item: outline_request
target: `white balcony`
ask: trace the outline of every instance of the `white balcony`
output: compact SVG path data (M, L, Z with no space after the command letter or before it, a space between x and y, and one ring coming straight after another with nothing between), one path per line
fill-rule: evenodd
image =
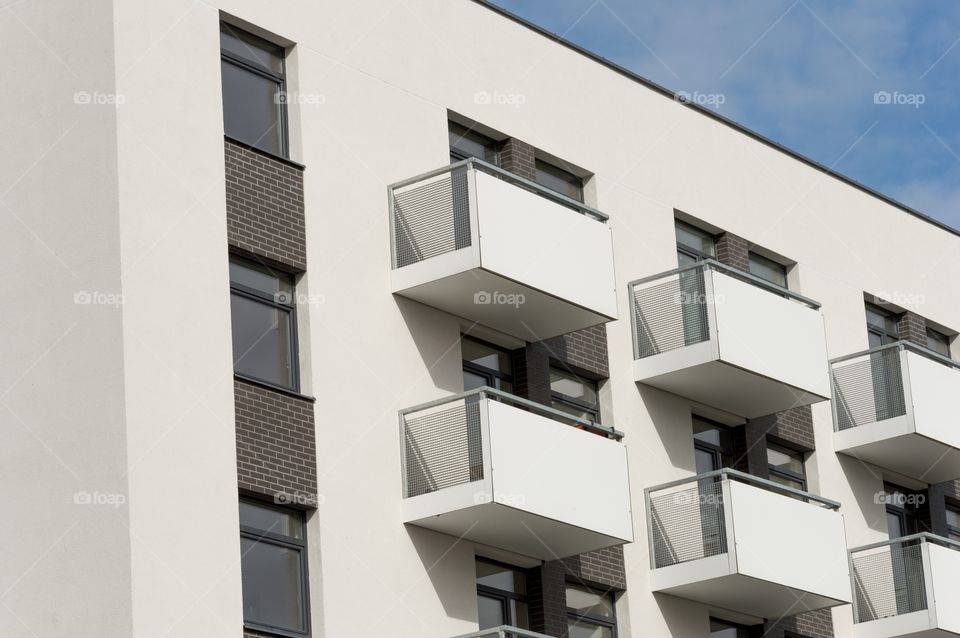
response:
M758 620L785 616L850 603L850 588L844 526L838 503L733 470L721 470L645 490L652 572L651 590L701 603L718 611L727 610Z
M908 342L899 342L836 359L830 363L834 397L835 450L872 464L927 483L938 483L960 478L960 428L955 427L960 394L960 363Z
M484 388L401 411L404 496L402 510L404 522L494 547L546 560L564 557L633 541L633 533L626 451L616 430L574 418L564 413L490 388Z
M816 302L710 259L699 263L630 283L634 344L634 380L688 398L692 401L750 419L825 400L830 396L823 317Z
M479 160L471 159L389 186L393 261L391 275L392 292L528 341L536 341L611 321L618 317L611 232L602 213Z
M854 638L940 638L960 636L960 566L960 543L928 534L919 534L850 550L853 588Z

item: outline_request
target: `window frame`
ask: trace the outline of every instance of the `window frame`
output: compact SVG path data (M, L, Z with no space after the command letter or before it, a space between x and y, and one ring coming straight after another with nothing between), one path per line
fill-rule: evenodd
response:
M750 274L776 286L780 286L784 289L789 289L788 266L766 256L754 251L748 251L748 271ZM782 273L783 279L783 283L772 281L764 277L753 271L751 267L755 260L766 267L778 269Z
M882 328L875 326L869 322L868 317L871 312L893 321L896 325L898 323L897 314L878 305L869 302L865 302L865 315L868 338L869 340L869 335L874 335L879 337L882 345L886 345L900 340L900 335L898 331L893 333L889 332L886 327Z
M599 381L576 373L564 367L556 365L550 365L548 372L556 371L565 376L572 377L575 381L586 384L591 384L598 399L596 404L592 405L586 402L571 396L550 389L551 397L551 402L557 402L562 403L591 414L593 423L600 423Z
M241 256L231 254L229 260L244 265L252 265L254 270L266 269L272 275L279 279L284 278L288 279L291 291L292 303L287 305L277 301L277 295L271 296L253 288L239 284L235 284L231 277L230 284L230 294L239 296L274 308L289 313L290 325L288 344L290 356L290 387L245 373L236 371L236 360L233 361L234 371L234 376L260 384L266 385L282 391L298 394L300 390L298 319L296 300L296 275L266 265ZM233 326L233 316L231 310L231 331Z
M931 327L927 327L925 331L927 343L926 342L926 347L930 350L948 358L951 358L951 337L945 333ZM942 352L931 346L931 341L939 342L946 351Z
M510 601L520 602L527 605L528 625L530 612L530 600L528 591L521 594L477 583L475 575L475 585L478 599L481 594L488 598L494 598L500 600L504 610L504 620L507 625L529 630L529 627L520 627L516 624L517 620L514 616ZM524 579L524 589L528 590L527 571L514 565L481 556L474 556L474 566L480 562L498 566L523 575Z
M680 219L674 217L674 236L676 248L678 256L678 265L680 260L679 257L681 254L696 261L699 261L710 258L715 258L716 252L716 238L713 234ZM680 243L676 236L676 231L679 226L689 230L694 234L710 238L713 249L713 254L706 253L696 248Z
M576 174L540 157L534 157L534 172L535 178L533 181L543 188L578 202L584 203L584 179ZM566 175L572 178L576 181L577 196L574 197L563 192L554 189L542 183L537 179L537 175L540 170L542 165L548 168L543 172L552 173L555 177L573 185L571 180L566 179Z
M735 458L735 445L733 427L718 422L696 414L692 414L691 422L694 447L694 451L701 451L711 455L714 467L712 471L718 471L719 469L732 468ZM730 438L730 448L725 448L721 445L716 445L697 438L694 424L697 420L715 429Z
M288 515L295 515L300 522L303 539L298 539L284 535L240 524L239 529L240 537L260 543L292 549L298 551L300 568L301 606L301 619L304 629L300 630L281 627L249 620L244 616L242 620L244 627L273 634L295 638L302 638L311 634L311 617L309 583L306 515L302 510L280 507L258 499L241 496L240 501L281 512ZM241 571L243 555L241 553Z
M486 347L497 351L507 356L511 366L511 372L508 374L474 363L463 358L462 345L461 346L461 354L462 370L470 372L478 376L482 376L493 383L487 385L499 390L501 389L501 382L506 382L510 384L511 389L510 394L513 394L515 389L515 376L513 372L513 359L511 351L491 343L466 334L461 334L461 345L464 340L472 341Z
M255 64L231 52L225 51L221 43L220 52L221 60L272 81L278 84L278 95L283 96L278 105L279 109L278 124L280 128L280 146L279 153L263 148L255 140L245 140L235 137L225 130L225 135L257 150L272 155L276 155L285 160L289 160L289 137L287 87L286 77L287 73L287 55L286 48L271 42L261 37L221 20L221 28L226 27L236 38L242 40L244 36L261 44L264 49L275 48L279 53L282 71L280 74L264 66ZM221 77L221 91L223 81Z
M785 446L775 442L768 441L766 445L767 449L772 449L792 457L798 457L803 469L803 474L799 474L789 470L781 469L771 465L768 458L767 463L768 475L776 475L801 484L800 491L808 492L808 483L806 473L806 456L805 452Z
M946 537L949 538L953 537L953 540L960 541L960 526L956 527L949 524L949 522L945 522ZM952 512L960 516L960 504L955 502L947 501L945 504L945 512Z
M594 588L581 583L573 583L568 581L565 585L565 605L568 624L571 619L582 620L594 625L599 625L610 629L611 634L611 638L617 638L618 634L617 629L616 592L610 588L602 594ZM609 601L612 614L612 619L598 614L585 613L571 607L566 604L566 588L571 586L584 589L595 595L603 597L609 597Z
M485 150L489 150L492 160L485 157L477 158L474 156L463 152L452 144L449 145L449 152L451 164L469 159L480 159L496 166L500 166L501 143L494 139L484 134L479 132L472 127L461 124L452 120L448 120L448 136L451 134L457 135L459 139L469 139L484 146ZM454 130L454 127L463 131Z

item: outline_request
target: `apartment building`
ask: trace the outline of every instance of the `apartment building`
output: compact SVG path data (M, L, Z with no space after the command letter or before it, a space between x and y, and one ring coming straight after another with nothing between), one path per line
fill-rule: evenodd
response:
M248 0L76 3L29 0L4 6L0 37L8 68L0 112L6 152L0 156L0 222L5 241L0 387L7 514L0 519L0 635L7 637L479 637L876 638L960 636L960 365L958 361L960 233L479 0L261 3Z

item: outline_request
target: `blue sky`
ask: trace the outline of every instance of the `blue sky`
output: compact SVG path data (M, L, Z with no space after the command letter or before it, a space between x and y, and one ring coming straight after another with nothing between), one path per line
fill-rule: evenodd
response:
M497 4L672 90L703 96L722 95L724 102L715 109L738 122L956 228L960 228L960 2L953 0L622 0L492 0ZM891 103L876 103L876 92L889 93Z

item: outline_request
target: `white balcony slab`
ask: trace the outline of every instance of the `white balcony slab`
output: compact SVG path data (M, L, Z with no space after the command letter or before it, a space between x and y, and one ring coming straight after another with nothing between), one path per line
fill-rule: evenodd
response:
M607 224L539 194L482 171L472 169L465 172L469 198L470 232L460 229L458 248L391 270L391 288L394 293L532 342L610 321L618 318L611 230ZM406 250L412 251L444 234L454 234L454 224L421 214L413 208L428 206L419 200L414 204L405 204L405 215L414 220L406 232ZM403 189L396 189L395 197L402 196ZM403 188L418 188L419 182Z

